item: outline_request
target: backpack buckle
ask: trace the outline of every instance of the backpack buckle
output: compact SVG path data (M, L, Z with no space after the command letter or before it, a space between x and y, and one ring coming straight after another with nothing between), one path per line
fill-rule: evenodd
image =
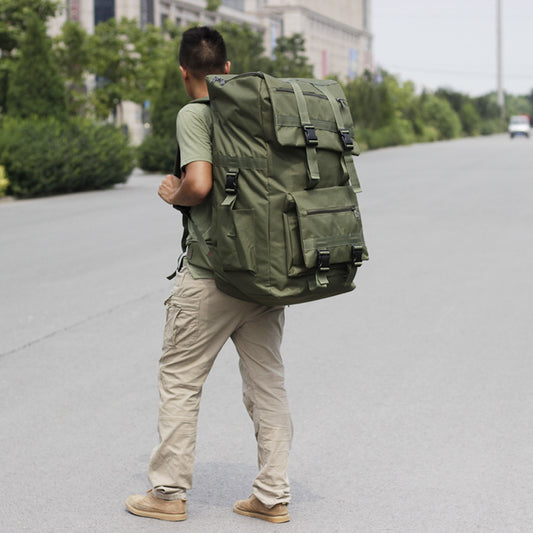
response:
M349 131L348 129L342 129L342 128L338 130L338 131L345 150L352 150L354 146L354 144Z
M225 193L235 195L237 194L238 182L238 171L228 171L226 175Z
M330 251L326 249L317 249L317 266L319 272L326 272L330 270Z
M363 251L362 247L353 245L352 248L352 261L353 265L357 267L362 265L363 259Z
M311 124L302 124L302 129L304 133L306 145L311 146L317 146L318 144L318 138L316 134L316 130L314 126Z

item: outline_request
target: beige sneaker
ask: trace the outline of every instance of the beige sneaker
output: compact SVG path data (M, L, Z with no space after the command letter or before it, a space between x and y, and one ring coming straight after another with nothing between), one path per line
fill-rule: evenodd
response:
M170 521L182 521L187 518L186 509L186 500L181 500L169 501L157 498L150 489L146 495L132 495L126 501L126 507L130 513L140 516Z
M241 500L237 501L233 508L233 511L239 514L264 520L271 522L278 523L288 522L290 519L287 508L287 504L281 503L275 505L271 508L268 508L257 499L255 495L253 495L246 500Z

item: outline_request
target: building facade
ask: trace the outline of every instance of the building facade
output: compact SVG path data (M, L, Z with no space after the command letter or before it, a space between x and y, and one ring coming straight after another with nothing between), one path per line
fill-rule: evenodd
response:
M263 35L264 45L267 54L271 54L279 37L300 33L305 39L305 53L313 67L315 77L320 78L334 75L345 81L356 77L367 69L373 69L371 21L371 0L332 0L327 3L322 0L224 0L216 11L206 11L207 0L65 0L64 10L50 25L51 34L58 34L61 26L67 19L79 22L90 34L96 25L110 18L122 18L137 19L141 27L151 24L161 27L167 19L178 25L184 26L194 23L214 25L222 21L248 25ZM143 115L141 107L126 101L123 105L124 115L132 142L137 145L144 136Z
M329 2L316 0L241 0L245 11L256 15L261 21L265 30L265 49L272 50L278 37L299 33L304 37L307 57L313 66L315 78L323 78L334 74L343 80L352 79L363 73L365 69L373 69L370 0L333 0ZM222 0L228 2L237 0Z

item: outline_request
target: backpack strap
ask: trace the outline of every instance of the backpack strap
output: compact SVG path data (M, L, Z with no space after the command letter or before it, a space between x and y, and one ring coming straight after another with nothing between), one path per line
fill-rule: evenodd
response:
M320 179L318 164L317 152L318 140L315 128L311 122L302 89L295 80L288 80L293 89L296 99L297 107L300 119L300 123L305 137L306 147L306 164L308 176L308 188L314 188L318 183Z
M187 240L190 233L189 228L189 220L192 224L192 220L190 216L191 210L188 206L173 205L172 207L176 209L182 213L182 222L183 230L181 242L182 255L178 261L178 266L177 271L180 268L182 261L183 254L185 254L187 246ZM173 171L173 175L181 179L181 164L180 147L177 145ZM196 103L201 103L209 105L210 103L209 97L204 97L192 100L185 105ZM177 272L175 271L166 278L170 280L174 278Z
M342 117L339 108L340 101L336 100L328 90L318 84L312 84L315 88L327 97L335 117L338 132L344 149L343 156L341 160L341 164L344 176L350 181L352 185L360 190L359 182L353 160L352 151L354 147L354 141L351 136L349 130L346 128Z

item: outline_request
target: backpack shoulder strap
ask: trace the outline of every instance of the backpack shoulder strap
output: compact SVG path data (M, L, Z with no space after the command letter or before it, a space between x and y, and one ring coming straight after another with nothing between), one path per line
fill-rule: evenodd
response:
M189 228L189 221L193 224L190 213L190 207L177 205L173 205L173 207L182 213L182 220L183 232L181 240L181 249L185 254L187 239L190 233ZM181 161L179 144L177 147L173 171L173 175L179 178L181 177ZM200 103L210 105L209 97L204 97L192 100L185 105L187 105ZM175 272L168 279L175 276Z
M179 178L181 176L180 155L179 144L177 147L175 160L174 164L173 175ZM203 97L196 99L192 100L185 105L188 105L198 103L206 104L209 105L210 103L209 97Z

